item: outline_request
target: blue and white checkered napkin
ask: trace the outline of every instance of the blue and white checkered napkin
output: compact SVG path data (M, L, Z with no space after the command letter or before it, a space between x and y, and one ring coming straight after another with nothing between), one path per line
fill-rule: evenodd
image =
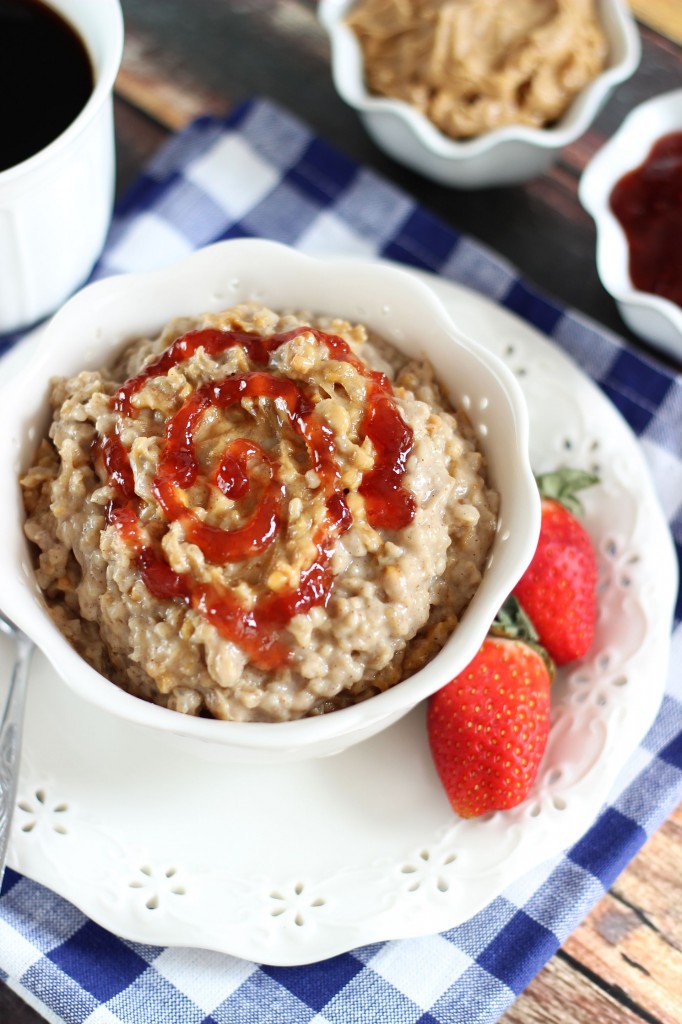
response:
M243 1024L326 1024L380 1021L411 1024L489 1024L497 1019L575 927L682 796L682 628L673 637L672 671L661 714L623 774L610 803L590 830L566 855L528 876L467 923L438 936L376 944L309 967L271 968L204 951L153 948L119 940L93 923L59 897L8 870L0 903L0 977L51 1021L86 1024ZM271 237L312 253L339 253L388 257L458 280L486 294L540 328L588 368L640 438L679 549L682 538L682 381L628 349L621 340L533 292L510 268L469 238L462 238L391 185L312 136L301 123L266 101L246 103L224 122L201 119L165 147L120 206L97 275L161 266L219 238L249 235Z

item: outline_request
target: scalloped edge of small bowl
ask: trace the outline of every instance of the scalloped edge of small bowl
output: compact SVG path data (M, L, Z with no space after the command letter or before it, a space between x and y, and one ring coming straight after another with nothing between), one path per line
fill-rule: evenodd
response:
M641 57L641 43L635 19L622 0L598 0L601 19L614 57L608 67L576 97L565 114L555 126L543 129L521 126L505 126L468 140L457 141L440 132L425 115L403 101L370 95L364 86L361 49L354 33L344 22L344 16L355 0L319 0L318 16L329 36L332 60L332 76L337 92L346 103L357 111L374 141L391 156L411 168L443 184L466 188L518 184L542 173L556 156L559 150L584 134L614 89L634 73Z
M653 97L634 108L627 116L615 134L602 146L588 163L581 176L578 193L581 204L594 220L596 229L596 266L602 285L616 301L621 316L630 329L643 339L677 358L682 358L682 309L670 300L639 290L632 285L628 269L629 248L625 232L609 207L609 198L613 188L623 175L639 166L646 158L656 140L667 133L682 130L682 87Z
M107 713L138 726L149 727L187 742L189 751L216 759L258 762L300 760L336 753L391 725L442 685L473 658L499 606L531 560L539 533L540 503L528 456L528 412L519 384L502 361L456 329L442 304L422 281L393 265L363 260L313 258L276 243L251 238L217 243L166 269L108 278L88 286L71 299L50 322L30 363L0 393L0 427L6 442L0 450L0 480L5 480L6 500L0 507L0 536L4 545L0 604L40 648L72 689ZM227 307L250 298L280 308L306 307L362 320L396 344L419 349L416 324L428 323L430 337L441 337L441 347L457 347L456 365L466 378L459 388L446 381L455 401L462 400L462 387L471 392L473 426L495 416L499 434L509 432L514 444L493 446L485 439L492 481L503 494L499 529L482 583L451 639L424 669L382 694L329 715L281 723L239 723L193 718L146 702L123 691L84 662L51 621L34 577L28 545L23 536L23 512L18 476L32 454L47 421L47 379L53 373L66 374L108 363L127 340L156 333L171 317ZM498 408L483 394L483 384L474 385L484 379ZM57 348L61 351L57 366L51 368ZM36 392L36 381L45 382Z

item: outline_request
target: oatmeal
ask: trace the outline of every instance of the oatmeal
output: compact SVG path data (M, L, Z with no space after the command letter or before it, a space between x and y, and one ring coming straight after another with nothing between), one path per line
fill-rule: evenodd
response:
M358 37L363 51L366 83L371 92L404 100L424 113L442 132L455 138L468 138L505 125L518 124L543 127L559 119L579 92L603 70L607 55L607 42L593 0L375 0L357 0L347 21Z
M429 660L443 645L478 586L495 529L498 498L486 483L484 462L466 417L450 408L427 363L409 360L363 327L337 319L285 314L247 305L168 325L157 339L135 340L112 367L52 381L53 423L22 483L27 514L25 530L36 549L36 574L54 618L73 646L98 670L131 693L181 712L232 720L282 721L328 712L365 699L399 682Z

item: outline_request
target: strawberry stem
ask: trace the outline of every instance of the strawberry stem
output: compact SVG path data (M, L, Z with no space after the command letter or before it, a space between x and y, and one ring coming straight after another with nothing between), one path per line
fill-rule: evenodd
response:
M542 658L545 663L551 682L554 677L556 669L554 662L544 647L540 643L538 634L530 618L521 605L515 595L511 594L504 602L490 628L489 634L496 637L521 642L536 651Z
M536 480L541 497L557 501L565 507L573 514L579 516L583 514L583 507L580 501L575 496L576 492L591 486L599 482L599 478L595 475L582 470L565 467L557 470L537 476Z
M494 635L523 641L536 645L539 641L539 637L531 620L515 596L511 594L505 601L499 610L496 617L491 626L490 632Z

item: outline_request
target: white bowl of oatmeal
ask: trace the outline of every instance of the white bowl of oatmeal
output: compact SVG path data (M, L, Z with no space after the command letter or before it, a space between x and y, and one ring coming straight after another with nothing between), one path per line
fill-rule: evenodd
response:
M458 333L436 297L408 272L381 263L312 259L273 242L235 239L203 250L169 270L102 280L79 293L52 319L29 366L2 394L0 473L8 497L0 510L0 534L5 545L0 604L39 646L68 684L87 700L130 723L167 732L204 751L209 743L231 758L257 761L299 759L332 754L387 727L440 687L473 657L494 615L532 557L539 527L539 501L527 454L528 414L517 382L498 359Z
M330 37L333 81L341 98L358 112L373 140L393 158L435 181L464 189L515 184L542 174L565 146L583 135L615 87L634 73L640 58L640 42L634 18L623 0L507 0L503 3L472 0L320 0L319 16Z

